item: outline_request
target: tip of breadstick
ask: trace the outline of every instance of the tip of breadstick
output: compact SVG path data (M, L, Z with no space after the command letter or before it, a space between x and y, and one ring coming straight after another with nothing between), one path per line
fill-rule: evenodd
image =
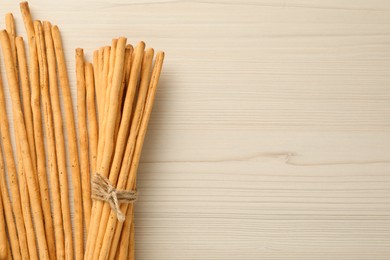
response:
M21 36L16 36L15 39L15 41L19 41L23 42L23 37Z
M29 8L28 2L27 1L23 1L21 2L20 3L20 7L23 8Z
M51 28L51 23L48 21L43 21L43 25L46 26L50 26Z
M132 48L134 47L130 44L128 44L127 43L126 48Z
M84 50L81 48L76 48L76 50L75 51L77 56L82 56L83 58L84 54Z
M165 54L163 51L158 51L156 56L158 56L162 58L164 58Z
M40 27L41 25L41 21L39 20L34 20L34 22L33 23L35 27Z
M13 18L13 14L11 13L6 13L5 17L6 15L6 18Z
M154 49L152 48L148 48L144 51L148 54L152 54L153 56L154 52Z
M137 47L145 48L145 42L141 41L137 44Z

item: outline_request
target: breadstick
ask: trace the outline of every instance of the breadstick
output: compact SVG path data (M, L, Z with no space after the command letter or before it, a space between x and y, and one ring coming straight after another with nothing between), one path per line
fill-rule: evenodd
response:
M109 66L107 77L107 79L103 79L106 81L105 91L104 89L105 94L103 95L104 97L102 109L103 114L102 115L102 127L100 130L102 134L100 139L99 142L100 148L98 145L98 162L97 169L99 169L102 158L105 145L105 140L104 136L106 125L108 111L110 99L111 90L112 84L112 80L114 69L115 63L116 49L118 40L117 39L113 39L110 51Z
M134 216L134 211L132 212L133 216L131 224L130 238L129 249L129 259L131 260L135 260L135 233Z
M14 259L18 259L18 260L22 259L20 252L20 247L18 238L17 231L12 212L12 208L10 198L7 187L6 179L5 174L3 154L2 150L0 148L0 186L1 202L3 206L5 219L8 230L9 237L9 241L11 245L11 249L7 249L8 251L8 256L13 255ZM1 82L0 78L0 87L2 90Z
M35 244L35 239L34 234L26 233L25 222L27 225L27 219L24 218L23 210L22 206L29 205L29 201L28 196L23 196L23 191L19 191L18 181L16 167L12 147L9 128L9 124L6 112L6 107L2 82L0 79L0 118L4 119L0 121L1 133L3 143L4 155L6 163L8 176L10 183L11 192L12 196L12 206L15 217L15 219L18 235L15 239L19 238L20 251L22 259L27 259L31 256L28 251L27 242L27 235L32 238ZM22 187L25 182L24 178L19 178L20 187ZM15 241L11 241L11 245L14 251L15 249ZM8 223L11 221L9 219Z
M156 60L154 65L147 96L145 104L141 109L143 112L141 121L139 124L138 134L136 139L132 138L132 133L130 133L129 141L128 141L124 158L126 158L122 164L122 166L117 185L117 189L122 189L131 190L135 188L135 180L143 144L155 97L157 87L161 71L164 58L164 52L159 52L156 56ZM117 245L111 244L114 241L118 241L112 237L120 236L121 232L122 224L117 221L116 215L111 212L107 226L105 235L103 240L104 242L102 246L99 259L104 259L107 257L110 250L116 251ZM122 212L127 212L129 204L122 204L120 208ZM135 113L133 121L137 119ZM120 228L116 229L117 223ZM138 101L137 103L137 111L138 109ZM134 126L132 125L132 131Z
M98 138L97 157L95 169L94 174L100 165L99 162L101 161L103 146L103 135L102 131L103 117L103 109L102 107L104 103L103 100L103 93L106 88L104 86L107 80L107 76L102 76L108 74L110 47L106 46L107 47L100 48L98 54L98 65L99 77L96 91L97 95L98 117L99 128L98 131L99 133ZM92 208L91 221L89 229L90 231L87 235L87 240L86 244L85 257L89 256L91 250L93 250L94 246L95 237L97 236L98 228L92 229L91 230L93 215L96 219L95 213L97 209L97 204L98 203L94 202ZM97 225L95 224L92 226L94 227ZM100 99L99 96L99 92L100 94Z
M98 116L99 126L100 126L102 114L102 78L103 74L104 58L104 47L100 47L98 51L97 72L98 73L96 77L95 83L96 87L96 98L97 100L96 105L98 109Z
M103 125L104 112L105 100L106 90L108 81L108 77L110 56L111 51L109 46L105 46L103 52L103 61L100 90L101 95L99 103L100 109L99 111L101 111L99 115L99 132L103 131L101 129Z
M55 246L54 233L50 205L50 201L46 168L46 159L44 147L42 124L42 119L40 107L40 95L39 74L39 70L36 46L36 41L34 25L32 19L27 2L22 2L20 6L28 38L28 42L30 55L30 73L31 95L31 103L33 119L34 136L36 152L38 180L41 198L41 205L43 212L47 244L50 258L55 260Z
M90 171L93 175L96 171L97 150L98 134L98 128L96 110L95 102L94 81L93 71L92 64L86 62L85 69L86 92L87 100L88 133L89 139L89 149L90 167ZM89 226L86 227L89 228Z
M132 214L131 205L129 205L129 209L128 209L125 222L123 224L124 227L121 236L117 236L121 239L118 241L120 241L118 250L110 250L109 256L109 260L119 259L117 260L125 259L129 259L129 252L130 238L131 232ZM118 229L118 224L117 227ZM114 241L113 244L115 243Z
M100 74L99 66L102 64L99 64L99 52L97 49L95 52L94 50L93 62L93 66L92 64L93 69L94 93L94 99L97 99L94 101L95 105L95 113L97 118L97 122L98 122L98 118L99 112L98 102L100 97L100 83L99 79L101 72ZM93 166L96 167L96 166L97 165Z
M117 139L117 135L118 133L121 120L122 111L123 105L124 100L123 99L125 93L126 87L126 80L130 72L131 66L132 55L133 49L131 45L127 45L126 47L125 58L125 63L123 76L121 88L120 92L120 96L119 100L120 104L118 110L118 115L116 123L115 130L116 135L115 138L115 142Z
M6 232L6 226L5 221L4 210L2 200L2 196L0 192L0 260L4 260L7 259L8 253L8 240Z
M117 101L118 101L121 84L123 75L124 59L125 56L126 38L122 37L118 39L115 55L115 64L113 73L112 82L110 89L110 93L105 95L109 97L108 104L108 111L107 115L105 115L103 120L105 121L103 128L106 131L101 133L100 139L104 138L104 145L103 154L101 157L101 161L100 166L97 171L102 175L107 177L110 167L113 152L114 148L115 126L116 118L119 105ZM90 250L86 256L89 260L91 256L96 254L97 249L94 242L97 238L89 235L87 239L92 241L91 247L88 249L94 249L92 253ZM91 231L96 234L95 229L99 229L99 217L95 215L95 219L91 218L96 222L92 222L90 230ZM94 203L100 208L99 204L102 204L101 200ZM98 151L98 157L99 155L99 149ZM98 164L99 166L99 159Z
M38 182L37 184L34 176L36 172L32 164L25 125L20 100L16 73L15 72L15 66L13 62L11 47L9 42L8 35L4 29L0 33L0 39L3 51L7 76L8 80L12 103L12 107L15 124L18 134L17 138L20 138L20 144L23 156L24 168L29 169L26 173L28 189L31 201L32 213L34 215L34 219L38 240L40 259L49 259L48 246L47 248L45 229L43 217Z
M39 74L41 89L42 102L47 141L48 157L49 167L53 209L53 214L55 238L56 252L57 259L65 259L65 251L62 214L61 213L61 207L60 190L59 185L57 163L54 130L52 110L51 106L49 90L48 67L47 63L45 41L42 26L40 22L34 22L37 44L37 50L39 66Z
M67 135L68 135L68 149L70 157L70 161L74 191L75 232L74 231L75 239L75 260L83 259L83 219L82 193L81 186L78 152L76 134L73 110L72 99L67 71L61 37L60 32L57 26L52 26L52 33L58 69L60 85L61 85L62 95L64 103Z
M33 167L36 168L36 162L35 143L34 136L33 119L31 107L31 99L30 86L28 74L26 55L24 46L24 42L22 37L16 37L15 42L17 52L18 64L19 64L18 68L19 68L22 98L23 104L23 112L27 131L30 150L30 152L32 159Z
M39 78L40 68L38 62L38 54L37 50L38 46L38 27L42 23L39 21L34 21L34 37L35 41L34 44L29 45L30 55L31 53L30 60L31 68L30 72L31 86L31 102L33 118L34 132L34 136L37 158L37 170L43 211L46 234L46 236L50 259L55 259L56 253L52 215L51 216L50 199L46 167L46 158L42 125L42 118L40 100L40 89L43 80ZM35 52L30 50L35 47ZM36 79L38 79L38 84L35 83Z
M86 88L85 75L84 54L83 49L79 48L76 51L76 65L77 87L77 101L78 123L79 138L80 158L80 168L82 183L83 204L86 229L87 233L89 228L90 219L92 203L91 198L90 174L89 163L89 149L87 128L86 105Z
M45 39L47 56L49 77L49 84L51 101L53 113L54 129L57 160L59 177L63 223L64 227L65 249L65 259L69 260L73 260L73 246L72 229L70 211L69 194L66 163L66 158L65 143L63 129L63 124L61 112L61 107L59 97L57 80L56 63L55 54L51 30L51 24L45 20L44 25L44 35Z
M5 17L5 23L7 32L9 36L11 46L14 62L14 64L17 64L16 50L15 43L16 32L14 18L12 13L7 13Z
M97 169L99 169L101 160L101 156L103 155L105 140L104 136L106 124L108 110L109 104L110 94L112 83L112 78L115 64L116 48L118 40L119 39L114 39L113 38L111 47L109 52L110 54L108 64L107 78L104 74L103 76L103 80L105 83L103 89L104 87L104 92L103 97L104 99L102 103L102 122L101 126L103 126L98 130L102 133L101 138L99 141L98 152L98 162Z
M120 128L116 147L115 148L115 153L113 161L111 168L109 179L111 183L116 184L117 179L119 172L120 166L122 162L122 157L127 158L126 155L123 157L123 153L126 142L126 139L128 135L128 130L130 122L130 117L133 105L128 102L124 109L124 113ZM137 103L139 106L143 105L148 87L150 78L150 70L152 63L154 53L153 49L149 49L145 52L145 56L143 55L144 51L142 49L138 49L137 57L140 61L143 60L141 78L140 89L143 89L140 92ZM97 240L96 245L95 251L98 253L104 238L105 230L106 225L108 220L111 209L109 205L105 204L100 218L101 218L99 226L99 233L96 239ZM132 82L133 85L128 89L130 90L135 89L136 84L133 83L138 81L138 71L135 71ZM138 125L133 123L131 126L130 135L131 136L135 137L136 125ZM130 99L134 99L133 93L129 93L131 94ZM140 113L138 113L138 117L140 117ZM139 58L143 56L145 58ZM140 68L134 67L136 69Z
M21 83L21 88L23 104L23 111L26 127L29 142L30 154L33 154L35 159L35 153L34 134L33 123L30 99L30 90L27 66L26 54L25 53L23 38L21 37L16 37L15 41L19 66L20 79ZM19 183L21 188L20 191L22 198L22 204L27 205L22 208L25 221L25 225L27 230L27 235L30 255L31 259L38 259L38 254L33 230L34 230L30 209L30 205L29 196L27 190L26 179L23 164L23 158L20 145L18 139L16 139L17 144L18 161ZM33 166L35 170L35 161L33 161ZM37 183L38 181L37 176L34 176Z

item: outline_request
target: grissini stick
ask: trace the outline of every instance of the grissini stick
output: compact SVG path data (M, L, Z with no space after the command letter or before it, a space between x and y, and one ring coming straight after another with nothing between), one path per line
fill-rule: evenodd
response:
M141 108L145 105L146 95L148 88L150 80L150 72L152 65L154 50L150 48L146 50L146 51L142 60L142 66L140 88L138 97L137 102L137 106L132 122L130 130L130 134L129 138L133 138L134 140L128 142L134 142L135 138L137 134L138 127L141 120L143 110ZM124 108L124 114L123 121L121 125L117 143L115 150L116 150L111 168L109 179L111 183L116 184L118 177L120 167L121 163L122 163L130 158L126 156L127 155L123 156L124 144L126 144L126 139L128 136L128 131L130 119L132 104L130 105L128 102L129 106ZM95 251L99 252L99 250L104 242L103 241L105 230L107 223L111 210L110 206L106 203L103 209L99 226L99 231L96 244Z
M109 63L110 59L111 47L109 46L105 46L103 50L103 56L102 71L101 75L100 92L101 93L100 98L99 104L100 108L99 113L99 132L103 131L101 129L103 125L104 109L105 102L105 98L108 81L109 66L111 65Z
M35 145L34 134L33 119L31 107L31 99L30 86L28 72L26 55L25 51L24 42L22 37L16 37L15 42L17 52L18 62L18 67L20 75L21 91L22 95L23 112L25 120L26 127L32 160L35 169L36 167L36 160Z
M56 57L60 85L61 87L65 112L66 128L68 139L67 145L68 149L71 168L74 191L74 208L75 218L74 222L75 224L74 228L75 246L75 259L79 260L83 259L83 238L84 234L83 227L83 216L82 195L80 175L78 152L75 124L71 94L63 47L60 32L57 26L52 26L52 33Z
M34 221L37 234L39 249L40 259L49 259L49 254L46 239L45 229L40 197L39 186L34 176L36 171L33 166L29 150L28 140L19 95L19 88L15 71L15 66L13 62L12 53L7 32L4 30L0 30L0 39L5 61L6 72L8 80L12 103L12 107L15 125L18 134L17 138L19 138L23 157L24 168L30 170L26 171L27 184L30 197L32 213L34 216Z
M80 170L81 174L84 216L85 223L87 232L89 227L92 203L91 198L91 188L89 162L89 153L88 134L87 130L86 99L86 90L85 73L84 54L83 49L77 47L76 52L76 66L77 88L77 105L78 121L78 125L80 156Z
M37 159L37 169L39 184L41 195L42 206L45 226L47 243L48 246L50 259L56 259L54 231L50 205L50 199L48 181L46 167L46 157L42 124L42 117L40 100L41 98L40 88L42 87L40 80L39 73L40 73L39 68L37 46L38 44L36 32L35 28L40 21L35 21L33 29L35 42L29 46L30 54L30 62L31 68L30 72L31 92L31 102L33 118L34 132L34 136ZM32 17L26 17L25 20L28 24L30 23L26 20ZM35 83L36 79L38 79L38 84ZM31 51L34 47L36 51ZM29 32L30 28L27 29Z
M31 206L30 204L30 200L28 192L27 181L24 166L22 149L21 147L19 138L14 139L16 143L17 161L17 168L19 179L20 192L22 200L22 211L27 235L27 239L29 254L30 259L38 259L38 251L35 238L34 229L33 217L30 210ZM14 129L16 137L18 135L17 130Z
M104 48L106 47L100 47L98 51L98 57L97 66L98 64L97 70L98 74L95 80L96 82L96 95L97 105L96 103L98 113L98 117L99 127L102 119L101 117L102 115L102 80L103 75L104 57Z
M2 201L2 196L0 192L0 260L4 260L7 259L8 255L8 240L6 231L5 214ZM5 170L3 169L2 169L3 171Z
M99 169L102 159L104 147L104 141L105 143L103 128L104 128L103 124L105 115L104 114L104 106L107 86L108 78L109 65L110 55L110 47L106 46L103 51L104 55L102 70L101 83L101 90L100 88L101 95L101 99L98 105L101 107L99 111L99 136L98 143L97 158L97 162L96 169ZM87 252L89 252L88 241L87 243Z
M102 132L99 136L105 140L104 144L103 155L101 156L101 160L100 167L97 168L98 172L103 176L108 177L109 172L114 149L115 127L117 113L119 105L117 101L118 101L120 89L122 81L126 43L127 39L123 37L120 37L117 43L115 55L115 63L111 87L110 86L109 100L107 100L109 105L107 113L105 117L105 125L103 128L106 132ZM90 232L94 229L99 229L98 223L99 224L100 217L95 215L95 219L91 218L96 222L91 222ZM95 250L89 251L87 255L86 255L89 260L91 256L95 254L96 250L95 244L94 242L90 248ZM92 239L93 243L96 238L89 235L87 239ZM94 201L97 206L103 203L100 201ZM99 166L99 159L98 164Z
M100 88L100 80L101 72L100 68L101 64L100 60L101 56L99 56L99 50L95 50L94 52L93 61L93 66L92 64L93 70L94 92L95 100L95 110L97 121L97 123L99 123L98 119L99 113L99 108ZM96 130L99 131L99 129ZM96 166L97 165L93 166L96 167Z
M16 50L15 43L16 31L15 27L15 23L14 18L12 13L7 13L5 17L5 23L7 32L9 36L12 52L14 60L14 63L17 64Z
M113 38L111 47L109 51L110 55L108 63L108 69L107 78L104 77L105 85L105 91L104 89L105 94L103 95L104 99L102 105L102 126L99 130L102 134L99 141L98 148L98 152L97 169L99 169L102 161L102 158L106 140L104 137L107 121L110 98L113 74L115 63L116 50L118 39L114 39Z
M47 58L48 63L49 83L51 102L53 112L53 116L55 140L58 170L59 176L62 214L63 220L65 244L65 259L69 260L73 260L73 245L72 230L70 210L68 180L67 176L65 144L63 128L63 121L61 112L61 108L58 90L57 77L55 53L51 31L51 24L46 21L43 23L44 27L44 34L46 46Z
M128 79L128 73L130 73L131 65L132 58L133 48L129 43L126 47L125 58L125 63L123 76L121 88L120 92L120 96L119 100L120 104L118 110L118 115L115 128L115 134L116 132L115 140L117 140L117 136L119 131L120 121L121 123L122 112L125 92L127 89L126 87L128 82L125 80Z
M133 190L135 186L136 175L143 144L147 128L154 102L157 87L162 68L164 57L164 53L158 51L154 65L145 105L143 109L143 115L140 124L137 138L135 143L131 142L132 138L130 137L126 148L125 157L123 158L131 158L123 162L117 185L117 189ZM104 237L104 243L101 250L99 259L106 259L110 250L116 250L118 246L111 243L114 241L120 241L115 239L116 236L120 236L123 223L117 221L117 216L112 211L106 228L106 233ZM128 206L132 207L134 204L122 204L120 208L122 212L127 212ZM116 228L117 225L120 228Z
M47 144L48 158L52 199L53 209L53 215L54 227L56 256L58 260L65 259L65 255L63 225L60 194L59 182L57 164L53 118L52 110L51 106L49 88L48 67L47 63L45 41L41 22L35 21L34 25L37 43L37 49L39 68L39 75L41 90L42 103Z
M117 259L119 260L124 259L129 259L130 238L131 234L131 224L133 219L132 216L132 210L130 210L130 206L127 212L125 223L124 221L123 225L124 227L120 236L119 237L119 241L120 241L118 250L110 250L108 260L112 260Z
M131 224L130 238L129 251L129 259L131 260L135 260L135 233L134 216L134 211L132 212L133 216Z
M29 216L25 215L22 206L29 205L29 199L26 191L19 191L18 180L17 175L17 171L14 159L9 128L9 123L7 117L5 100L2 81L0 79L0 118L3 118L0 123L2 140L3 144L4 154L11 191L12 199L12 206L15 217L15 220L18 234L20 249L21 256L23 259L27 259L32 256L28 253L27 240L27 235L35 242L35 238L34 234L26 233L26 228L25 226L28 222L26 218ZM22 175L19 179L20 187L24 187L25 180Z
M30 90L26 56L24 46L24 42L22 37L16 37L15 41L16 45L17 55L19 66L19 70L20 76L22 97L23 103L23 111L29 143L30 153L35 155L34 132L32 119L32 115L30 99ZM34 233L34 227L30 210L30 201L27 189L26 178L23 163L23 157L21 149L18 138L16 138L17 145L18 161L18 166L20 190L21 195L22 199L22 204L25 205L22 209L24 217L25 225L26 226L29 252L31 259L38 259L38 251L36 245ZM33 176L36 178L36 182L38 182L37 176ZM17 134L16 130L15 132L16 136ZM33 166L35 163L33 160Z
M85 65L85 70L86 92L87 110L88 126L89 148L90 173L94 174L96 171L97 148L98 136L98 127L96 111L95 98L94 72L92 64L87 62ZM86 227L89 228L89 225Z
M38 251L35 238L34 229L33 217L30 210L31 205L30 204L30 200L28 192L28 188L26 183L27 181L25 172L24 168L23 155L21 146L19 138L16 138L15 141L16 145L17 159L17 170L19 178L20 193L22 200L22 211L24 219L27 236L27 240L29 252L29 257L32 259L38 259ZM18 132L14 127L15 136L18 137ZM37 182L37 177L36 180Z
M42 123L42 118L40 106L40 95L39 72L38 58L37 57L36 40L34 26L29 7L27 2L20 3L20 7L24 23L28 38L29 51L30 57L30 69L29 73L30 77L31 97L31 103L33 119L34 135L36 154L36 164L41 198L45 227L47 245L49 252L50 259L55 259L55 243L53 226L50 205L50 200L47 176L46 167L46 158L44 146Z
M6 179L5 172L3 154L2 150L0 148L0 187L1 199L4 210L5 219L8 230L9 237L11 248L7 249L9 258L12 254L13 258L18 260L22 259L20 252L20 247L18 238L16 225L14 219L12 212L11 200L8 192ZM2 85L0 81L0 88L2 89Z
M98 136L98 126L96 110L95 97L95 83L94 78L95 80L94 73L95 68L90 63L86 63L85 67L86 85L87 105L88 129L89 143L90 171L93 175L96 171L97 150ZM86 227L89 228L89 226Z

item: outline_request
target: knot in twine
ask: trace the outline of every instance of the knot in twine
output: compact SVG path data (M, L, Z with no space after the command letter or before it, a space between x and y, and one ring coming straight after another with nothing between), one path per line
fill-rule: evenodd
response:
M119 221L122 222L125 220L125 215L121 212L120 208L120 204L125 203L130 203L134 202L137 198L137 192L135 191L117 190L111 183L107 178L96 172L92 180L92 191L91 198L95 200L99 200L103 201L108 202L111 208L116 214Z

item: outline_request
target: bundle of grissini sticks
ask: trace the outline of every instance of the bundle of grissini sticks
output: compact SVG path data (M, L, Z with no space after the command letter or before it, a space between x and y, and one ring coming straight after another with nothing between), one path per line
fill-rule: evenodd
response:
M20 7L27 35L28 51L22 37L17 35L12 14L6 14L6 30L0 30L0 41L6 76L6 84L0 79L0 130L1 138L0 163L0 259L134 259L134 213L133 202L136 197L136 183L137 169L163 63L164 53L159 51L155 56L152 48L145 49L145 45L142 41L133 48L123 36L112 40L111 45L99 48L93 54L93 62L86 62L82 48L76 49L75 57L77 85L77 108L73 108L71 91L60 32L58 27L47 22L33 20L27 2L21 2ZM12 115L8 116L6 109L5 86L8 86ZM70 167L73 195L69 189L67 163ZM15 142L11 140L10 125L13 121ZM72 207L74 214L71 220Z

